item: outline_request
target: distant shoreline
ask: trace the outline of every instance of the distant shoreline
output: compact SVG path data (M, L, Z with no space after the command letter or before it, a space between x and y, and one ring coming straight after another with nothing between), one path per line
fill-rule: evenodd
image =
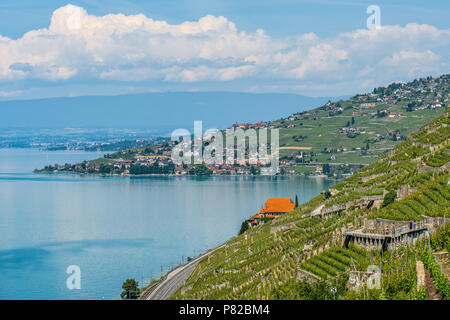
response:
M339 180L343 178L331 177L324 175L311 174L311 175L298 174L280 175L230 175L219 175L215 174L207 175L188 175L166 174L142 174L138 175L128 174L123 175L115 174L110 174L88 173L84 174L75 172L67 171L49 172L36 170L32 172L36 174L61 175L69 175L84 176L107 177L133 177L131 178L140 177L300 177L319 178L323 178L333 180Z

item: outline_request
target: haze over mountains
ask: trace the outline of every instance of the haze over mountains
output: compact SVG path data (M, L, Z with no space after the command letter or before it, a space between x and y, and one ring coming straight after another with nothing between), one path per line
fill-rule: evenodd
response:
M0 127L19 128L33 127L38 128L61 128L68 127L97 128L153 128L165 131L181 127L192 128L194 120L202 120L204 129L215 127L221 129L227 127L236 122L253 122L275 120L293 113L314 108L337 98L327 97L310 97L292 94L279 94L273 93L261 94L230 92L172 92L170 93L151 93L131 95L107 96L93 96L66 98L53 98L34 100L27 100L5 101L0 102L1 115L0 120Z

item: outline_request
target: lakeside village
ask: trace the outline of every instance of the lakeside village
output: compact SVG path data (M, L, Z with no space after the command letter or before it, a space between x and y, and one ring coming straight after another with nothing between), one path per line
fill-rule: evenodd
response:
M357 95L347 100L334 103L330 101L316 109L296 113L286 118L274 121L251 123L236 123L229 128L246 130L253 129L258 132L262 129L280 129L279 163L276 174L283 175L308 175L339 178L351 175L365 165L375 160L380 153L388 152L398 142L405 139L405 134L397 125L402 119L425 118L421 112L444 109L449 99L448 86L449 74L436 78L429 77L406 83L394 83L386 87L375 88L372 93ZM257 175L261 174L261 168L271 164L261 165L260 161L250 161L248 143L245 144L246 160L228 159L222 164L209 165L204 163L192 164L193 162L176 165L172 159L172 150L179 141L160 140L151 145L114 152L96 160L62 164L49 165L34 171L48 173L71 173L128 176L139 175ZM338 143L330 147L330 137L326 136L327 131L335 130L332 134L338 138ZM344 119L342 125L333 127L334 123L338 123L340 118ZM315 137L307 137L303 132L313 133L314 129ZM404 128L412 130L412 125L405 123ZM224 145L224 154L228 155L229 149ZM324 122L335 116L333 123ZM237 154L236 143L231 151ZM309 139L313 138L313 143L305 144ZM260 144L260 150L269 146ZM356 163L366 158L366 163ZM384 121L383 126L379 126L379 121ZM202 142L203 148L209 143Z
M237 159L234 155L239 153L237 144L230 148L224 146L223 152L226 156L226 161L222 164L205 164L204 162L199 164L185 163L178 165L174 164L172 154L174 146L179 142L169 141L146 147L134 150L127 150L121 151L111 154L105 154L103 158L91 161L84 161L80 163L73 164L67 163L63 165L58 164L45 166L43 169L36 169L35 173L66 173L91 174L120 176L153 175L194 176L225 175L260 175L262 172L261 168L271 168L272 163L270 154L255 159L251 154L249 157L249 149L248 142L245 146L244 151L247 156L243 159ZM280 175L295 174L290 166L296 163L292 160L285 159L280 161L280 165L276 167L274 174ZM254 128L255 125L261 128L273 128L266 123L261 122L256 124L238 124L234 125L235 128ZM322 166L316 166L315 176L328 177L324 175ZM270 150L270 143L258 145L260 151L262 147ZM194 158L199 155L194 150L186 156ZM228 155L230 149L233 155L230 159ZM293 155L298 157L298 153L294 151Z

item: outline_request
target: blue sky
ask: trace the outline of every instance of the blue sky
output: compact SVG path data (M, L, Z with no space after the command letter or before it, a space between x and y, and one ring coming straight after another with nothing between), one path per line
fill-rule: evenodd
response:
M286 92L317 96L322 95L345 95L368 90L393 81L407 81L419 76L436 75L450 72L449 1L318 1L277 0L239 1L186 0L164 1L113 0L107 1L69 1L74 7L67 7L68 1L48 0L1 0L0 5L0 53L4 58L0 65L0 99L32 98L37 97L127 93L151 91L198 91L219 90L259 92ZM369 31L366 27L366 8L373 3L381 8L381 30ZM61 21L77 11L81 9L82 27L69 31ZM113 14L106 21L103 16Z

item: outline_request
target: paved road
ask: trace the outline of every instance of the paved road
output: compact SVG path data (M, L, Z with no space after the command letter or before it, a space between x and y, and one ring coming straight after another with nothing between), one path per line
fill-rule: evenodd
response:
M155 288L146 298L146 300L166 300L171 296L182 286L192 273L201 260L212 253L216 250L224 246L223 245L215 249L210 250L186 264L177 268L169 273L164 281Z

